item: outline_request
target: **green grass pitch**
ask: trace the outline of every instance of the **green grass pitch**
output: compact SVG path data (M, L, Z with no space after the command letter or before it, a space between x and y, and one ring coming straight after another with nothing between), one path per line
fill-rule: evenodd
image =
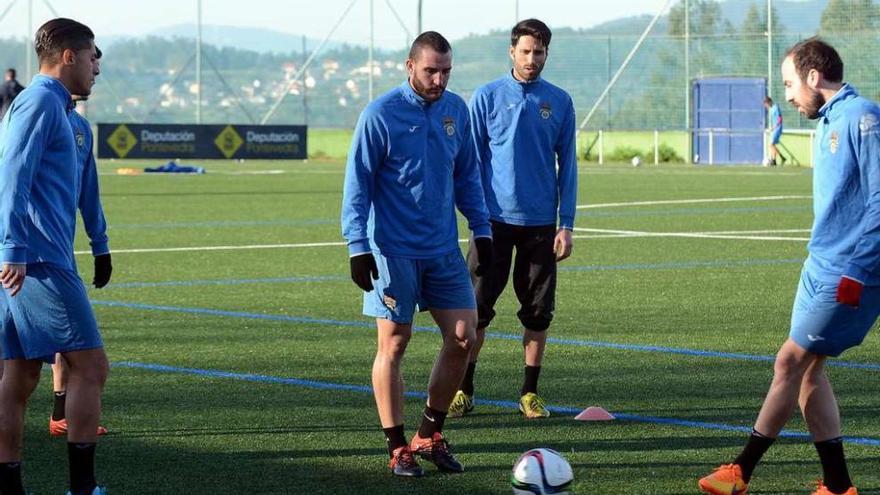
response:
M596 404L625 417L609 423L581 423L560 412L545 421L525 422L509 404L517 399L523 370L513 290L504 293L478 366L476 398L501 402L479 405L472 416L447 420L446 433L467 471L461 475L441 475L428 465L425 479L395 480L387 473L384 444L369 387L375 344L373 322L360 314L361 294L348 277L348 257L339 232L342 162L207 162L204 176L121 176L114 168L154 165L139 161L101 162L101 182L115 269L110 287L90 292L113 367L105 392L103 422L111 433L99 441L98 478L115 494L341 494L508 494L510 467L523 450L545 446L563 452L575 471L574 494L696 494L696 479L737 454L746 434L723 427L751 427L772 375L770 358L787 335L790 308L811 223L810 169L581 166L578 205L574 255L560 265L557 309L539 388L551 405L574 411ZM874 333L829 370L842 407L846 435L867 440L868 444L847 443L851 472L861 494L880 493L880 337ZM67 478L65 441L47 437L47 420L51 407L51 381L47 372L30 404L25 435L25 481L33 494L63 494ZM754 476L752 494L810 493L821 470L811 442L786 437L775 444ZM407 400L407 435L416 429L429 370L440 343L428 316L421 314L404 363L407 386L415 395ZM84 280L91 280L91 256L76 256ZM796 415L788 429L804 433L804 422ZM88 251L85 235L79 232L76 250Z

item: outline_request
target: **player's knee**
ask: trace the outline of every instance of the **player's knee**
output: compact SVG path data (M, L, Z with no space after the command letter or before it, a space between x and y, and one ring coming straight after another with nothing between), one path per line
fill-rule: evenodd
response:
M802 359L792 353L782 350L777 354L774 366L774 374L777 380L800 380L803 376L806 366Z
M520 320L523 327L529 330L537 332L542 332L547 330L551 324L552 318L551 316L543 315L526 315L520 316Z

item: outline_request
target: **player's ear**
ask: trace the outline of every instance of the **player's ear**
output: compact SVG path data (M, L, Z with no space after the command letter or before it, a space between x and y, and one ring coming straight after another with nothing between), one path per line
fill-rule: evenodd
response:
M412 76L414 72L414 62L411 58L407 58L405 64L408 75Z
M509 55L512 61L516 60L515 59L515 46L510 46L509 49Z
M818 70L814 69L810 69L808 73L806 82L808 86L814 89L817 87L822 77L822 74Z
M67 65L74 65L76 58L76 52L72 49L67 48L62 51L61 58L62 64Z

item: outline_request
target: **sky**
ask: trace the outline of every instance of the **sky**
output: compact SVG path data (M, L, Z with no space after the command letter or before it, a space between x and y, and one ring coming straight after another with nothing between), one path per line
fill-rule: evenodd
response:
M266 28L272 30L322 39L339 23L332 39L345 42L367 44L370 38L370 5L373 5L374 37L377 46L400 45L417 30L417 0L230 0L201 0L202 20L203 24ZM473 33L482 34L494 29L509 30L517 18L538 17L554 28L567 27L586 28L617 18L641 14L655 14L667 4L666 0L423 0L422 15L422 29L439 31L452 41ZM102 36L117 35L141 36L163 26L197 22L198 0L0 0L0 15L11 5L6 16L0 19L0 37L23 37L36 30L39 25L56 15L74 18L92 27L99 45ZM28 2L32 5L33 26L28 28ZM343 18L343 13L350 7L348 14Z

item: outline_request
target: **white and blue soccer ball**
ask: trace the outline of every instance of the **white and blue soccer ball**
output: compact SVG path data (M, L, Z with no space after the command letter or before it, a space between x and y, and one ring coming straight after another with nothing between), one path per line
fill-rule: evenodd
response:
M631 159L631 163L633 167L639 167L642 163L641 159L639 156L635 156Z
M545 495L549 494L566 495L573 480L573 472L571 466L563 456L554 450L545 448L536 448L528 451L521 455L514 465L511 477L512 490L515 495Z

